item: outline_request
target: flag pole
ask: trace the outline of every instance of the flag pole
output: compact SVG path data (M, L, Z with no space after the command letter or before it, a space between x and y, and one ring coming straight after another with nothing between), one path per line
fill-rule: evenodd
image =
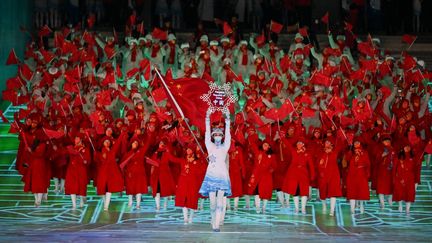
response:
M187 126L196 143L203 154L204 155L205 153L202 147L194 133L191 128L188 122L185 118L184 114L174 97L171 92L164 79L157 68L155 67L154 69L157 74L159 77L163 85L174 104L178 112L183 120ZM147 67L150 68L150 67L151 66Z

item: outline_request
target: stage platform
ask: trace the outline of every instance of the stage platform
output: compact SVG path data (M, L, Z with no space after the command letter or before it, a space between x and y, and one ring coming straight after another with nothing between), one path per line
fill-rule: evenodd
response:
M244 208L244 202L241 198L239 211L228 211L225 222L219 233L212 232L209 222L210 215L208 201L204 205L204 210L195 213L194 222L189 225L184 225L181 209L173 207L174 202L170 199L167 209L155 212L153 198L145 194L140 210L128 208L126 195L114 194L109 211L102 211L102 198L96 195L93 187L89 185L89 195L87 203L83 208L72 210L69 196L56 195L51 186L47 202L43 202L41 207L35 209L33 195L22 192L23 186L21 178L14 169L15 160L18 143L16 135L8 134L9 124L0 124L0 242L7 242L117 242L287 242L308 241L331 242L378 242L382 241L409 242L432 242L432 170L424 167L422 173L422 182L419 186L416 201L409 216L398 212L396 204L381 211L375 194L367 204L365 213L351 215L348 203L343 199L338 199L335 217L322 213L321 202L317 201L308 203L306 215L294 214L292 209L280 208L274 199L270 202L266 214L257 214L253 207L249 210ZM17 107L10 107L4 111L9 119Z

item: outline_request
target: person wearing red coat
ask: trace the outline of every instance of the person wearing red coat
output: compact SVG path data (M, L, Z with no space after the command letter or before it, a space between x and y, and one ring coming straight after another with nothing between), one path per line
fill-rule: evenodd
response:
M91 156L90 151L84 144L84 139L85 135L81 134L76 134L74 141L74 146L68 146L67 152L69 155L69 164L67 165L67 169L65 179L65 194L71 195L72 205L72 209L76 208L77 195L81 196L80 201L80 207L83 207L86 195L87 195L87 186L89 181L88 177L87 168L91 160Z
M395 164L393 182L393 200L399 203L399 212L403 212L402 201L406 201L406 214L410 214L410 209L411 203L415 201L415 175L416 165L415 156L412 150L410 145L406 145L403 149L399 154L398 159Z
M27 163L28 168L24 176L23 180L25 184L24 187L24 192L32 192L35 197L35 206L39 207L41 203L43 195L46 195L50 184L50 176L49 167L46 158L46 149L47 151L46 137L43 131L39 125L41 121L39 117L35 113L31 114L32 118L31 129L28 133L23 133L24 138L26 141L27 146L26 150L30 153Z
M302 205L302 213L306 215L306 208L307 198L309 194L309 188L311 179L315 179L315 171L311 156L309 152L306 148L304 140L300 139L296 142L296 146L291 152L291 156L292 160L286 174L282 190L286 193L290 195L294 196L295 213L299 213L299 196L301 196Z
M240 143L234 141L234 138L231 143L231 148L229 151L229 171L231 186L232 196L231 194L230 198L234 198L234 211L238 210L239 197L243 196L243 180L246 176L246 172L244 164L244 152L243 148ZM227 208L229 211L231 207L229 199L228 197L227 201Z
M370 175L370 163L369 156L367 150L363 148L361 143L359 140L355 140L353 144L353 151L349 151L345 156L344 161L346 161L348 166L346 184L346 198L350 201L351 213L354 214L355 212L356 201L360 201L360 210L362 214L364 211L363 201L369 200L370 198L369 186L368 182Z
M251 176L248 182L248 195L255 195L255 200L256 212L260 214L261 208L260 202L263 200L262 212L265 213L266 208L268 200L271 200L273 187L272 176L273 171L276 166L276 158L272 151L271 146L269 141L264 141L259 149L255 146L254 149L255 158L254 165Z
M126 191L126 193L128 196L128 206L132 208L133 200L133 195L135 195L136 201L136 209L140 209L141 195L148 193L148 189L147 178L145 168L145 159L146 147L140 147L140 141L137 137L133 137L130 142L130 150L123 155L120 161L120 167L123 173Z
M186 151L185 158L171 158L173 162L179 163L181 167L181 170L179 178L178 185L175 196L175 206L182 207L183 214L184 218L184 224L191 224L192 222L194 212L198 207L199 189L202 182L199 176L200 163L203 163L196 156L194 151L197 151L197 145L192 143L187 146Z
M326 199L330 197L330 216L334 216L334 212L336 203L336 197L340 197L342 196L340 175L337 160L338 152L334 150L333 145L329 140L326 140L324 144L324 152L319 156L317 156L318 160L317 166L318 168L318 186L320 199L322 200L322 209L323 213L326 213Z
M384 209L385 205L384 200L384 196L388 194L388 202L390 206L392 205L393 181L393 173L394 165L397 159L397 156L391 144L391 140L390 136L385 135L381 138L382 144L376 157L377 165L377 175L376 192L379 198L381 208Z
M118 192L122 192L124 188L124 182L122 174L118 165L116 161L118 152L124 139L125 139L127 134L126 132L122 132L113 145L110 138L102 138L103 146L101 152L97 155L98 165L96 182L97 192L98 195L104 195L104 210L107 211L109 206L112 193Z
M152 164L150 179L150 185L152 189L152 195L155 199L156 211L160 211L160 198L163 197L165 198L163 208L166 209L167 205L167 197L175 195L176 187L169 164L175 160L175 158L171 153L168 148L168 140L164 138L159 142L158 148L153 155L151 159L158 162L158 166Z

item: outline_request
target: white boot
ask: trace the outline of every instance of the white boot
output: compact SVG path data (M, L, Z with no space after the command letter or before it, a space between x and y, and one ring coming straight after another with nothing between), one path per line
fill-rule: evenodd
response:
M184 220L184 225L187 225L188 223L188 209L185 207L182 208L182 209Z
M334 216L336 203L336 199L335 197L331 197L330 200L330 216Z
M290 207L290 195L286 193L285 194L285 207L289 209Z
M71 194L72 208L72 209L76 209L76 202L77 198L76 200L76 194Z
M301 199L302 203L301 201L302 205L301 205L302 207L302 214L306 214L306 210L307 196L302 196Z
M156 211L157 212L161 211L160 210L160 193L157 193L155 197Z
M111 197L112 193L108 192L106 192L104 199L104 211L107 211L109 207Z
M351 199L350 202L350 206L351 214L355 214L355 210L356 200Z
M80 208L84 207L85 199L87 198L84 196L80 196Z
M193 220L194 210L192 209L188 210L190 211L190 214L188 219L188 223L191 224L192 224Z
M261 202L259 195L255 195L255 203L256 213L260 213L260 206L261 208L260 204L260 200Z
M322 213L325 214L326 214L327 210L327 206L326 199L322 200L321 199L322 205Z
M299 196L295 196L293 197L295 209L294 213L297 214L299 213Z
M278 201L280 204L281 208L284 208L285 206L284 199L284 195L282 191L277 191L277 195Z
M139 194L136 194L136 209L140 209L141 198L142 194L141 193L137 193Z

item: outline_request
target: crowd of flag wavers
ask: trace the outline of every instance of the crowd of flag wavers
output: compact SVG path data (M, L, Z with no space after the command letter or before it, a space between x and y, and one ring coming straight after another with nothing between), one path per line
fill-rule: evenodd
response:
M47 192L54 180L54 193L70 195L73 209L85 205L88 185L92 185L104 201L103 208L108 211L112 194L121 193L128 195L128 206L140 208L142 195L149 194L155 198L155 211L167 209L167 198L174 198L176 207L183 208L185 223L192 223L194 210L201 209L208 194L200 192L207 169L216 157L208 156L208 144L224 140L227 154L225 164L229 177L223 198L216 195L217 205L210 204L212 213L221 211L218 224L222 224L226 209L238 210L239 200L244 200L245 208L254 208L257 213L266 213L269 200L274 200L283 208L292 208L289 212L305 214L312 187L316 191L324 211L334 216L337 197L349 201L352 213L363 212L371 194L377 195L382 209L398 202L398 211L410 214L410 206L414 202L424 160L429 163L432 151L431 132L432 117L427 105L432 91L429 83L432 74L425 69L425 63L408 54L415 37L406 35L402 39L408 44L397 58L381 47L380 40L369 36L362 40L352 33L348 25L340 34L328 31L328 46L319 49L309 43L307 28L299 28L287 49L278 48L279 43L262 34L251 34L249 40L235 40L229 30L220 37L211 41L207 35L200 36L198 44L177 43L175 34L155 28L151 33L137 37L127 36L121 45L117 35L102 37L99 33L65 27L55 33L45 26L39 32L40 39L51 37L51 46L44 45L36 38L26 46L24 57L19 58L11 51L6 64L18 66L17 74L6 81L3 97L14 105L27 105L14 115L9 132L18 134L19 142L16 165L26 192L34 194L34 205L38 207L48 200ZM187 83L231 83L232 92L238 99L228 113L208 112L194 103L181 109L195 112L202 117L202 124L192 117L181 117L167 90L178 96L200 93ZM204 136L206 124L209 134Z

